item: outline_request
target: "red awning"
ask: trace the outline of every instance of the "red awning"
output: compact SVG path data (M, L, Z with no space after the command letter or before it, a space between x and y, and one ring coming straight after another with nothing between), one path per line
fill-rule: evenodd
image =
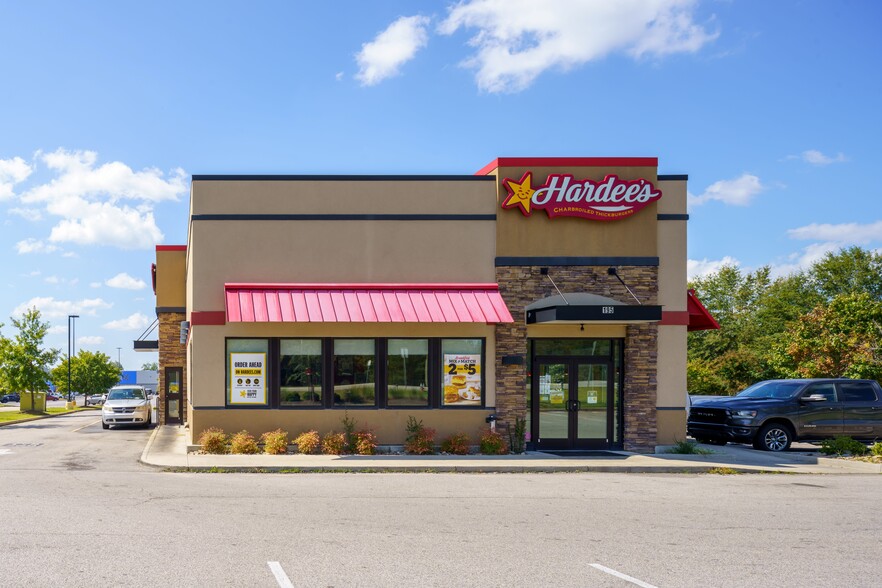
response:
M227 322L370 322L387 323L410 322L435 323L510 323L514 321L499 292L497 284L232 284L225 284Z
M721 328L719 324L697 297L693 289L687 290L687 305L689 317L689 321L687 331L719 329Z

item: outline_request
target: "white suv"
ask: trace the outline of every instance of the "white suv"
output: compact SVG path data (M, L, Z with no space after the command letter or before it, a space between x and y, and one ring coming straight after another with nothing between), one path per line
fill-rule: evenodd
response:
M126 424L139 424L147 428L151 423L151 405L145 387L127 385L125 386L117 386L109 390L102 408L102 427L107 430L111 425Z

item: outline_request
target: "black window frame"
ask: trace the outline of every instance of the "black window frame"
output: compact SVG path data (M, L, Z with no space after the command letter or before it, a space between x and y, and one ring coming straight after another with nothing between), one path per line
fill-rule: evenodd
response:
M323 410L408 410L485 410L487 406L487 338L470 336L420 337L397 336L387 337L310 337L284 336L268 337L250 336L225 337L224 349L225 357L225 408L251 410L287 410L300 411ZM388 344L389 339L403 339L428 340L428 363L429 380L428 401L426 405L397 405L389 406L387 378ZM375 352L375 404L363 406L334 404L334 340L360 340L373 339ZM322 352L321 361L322 368L321 401L320 405L299 406L281 404L281 341L299 339L320 340ZM443 368L442 340L479 340L481 344L481 405L454 406L443 404ZM232 340L267 340L267 403L258 405L241 405L229 404L228 343Z

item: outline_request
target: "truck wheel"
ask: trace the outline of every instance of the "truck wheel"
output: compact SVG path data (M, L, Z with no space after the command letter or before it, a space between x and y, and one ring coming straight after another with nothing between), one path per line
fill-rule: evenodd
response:
M777 452L786 451L790 446L792 442L792 433L786 425L775 423L770 423L763 427L755 438L753 444L755 448L762 450Z

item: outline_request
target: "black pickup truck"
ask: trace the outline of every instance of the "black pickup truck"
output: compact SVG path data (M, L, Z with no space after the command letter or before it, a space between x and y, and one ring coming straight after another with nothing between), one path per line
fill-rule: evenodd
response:
M804 379L770 380L757 383L732 397L692 404L687 422L687 433L701 443L724 444L728 442L752 443L755 448L771 451L786 451L793 441L826 439L844 435L867 442L882 440L882 389L876 380L834 379Z

